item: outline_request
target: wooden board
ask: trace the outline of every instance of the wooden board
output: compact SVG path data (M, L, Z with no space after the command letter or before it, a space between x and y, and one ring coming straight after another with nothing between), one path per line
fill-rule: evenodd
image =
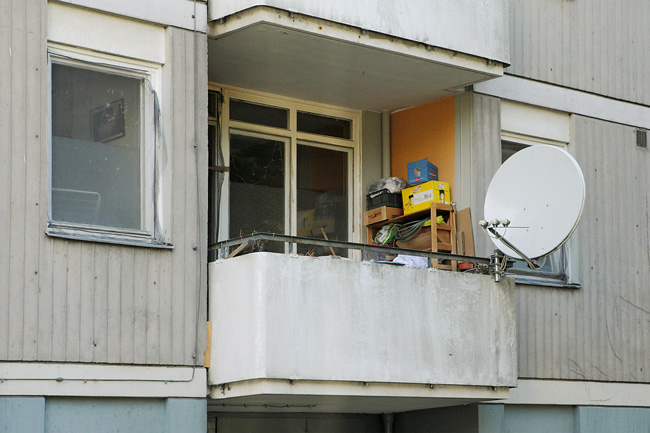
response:
M457 212L456 218L457 230L457 252L461 255L474 256L475 254L474 242L472 225L470 208L466 208Z

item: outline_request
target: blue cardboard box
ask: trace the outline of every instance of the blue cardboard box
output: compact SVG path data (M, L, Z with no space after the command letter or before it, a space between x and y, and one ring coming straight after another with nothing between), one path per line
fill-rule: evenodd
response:
M413 185L425 182L438 180L438 168L433 164L429 162L427 158L420 160L407 163L408 173L408 184Z

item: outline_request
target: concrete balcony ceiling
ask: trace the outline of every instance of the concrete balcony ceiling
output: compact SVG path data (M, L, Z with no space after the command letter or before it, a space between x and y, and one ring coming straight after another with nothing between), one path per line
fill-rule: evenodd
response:
M208 379L212 399L208 404L215 410L272 410L375 413L423 409L507 398L509 388L516 386L515 297L514 282L508 278L497 284L491 277L429 269L415 269L329 257L317 258L269 253L255 253L210 263L210 300L210 316L213 322Z
M467 86L503 75L504 63L500 60L416 41L321 18L259 5L213 21L209 25L208 59L209 63L209 80L224 85L254 90L355 109L379 111L409 107L454 94Z

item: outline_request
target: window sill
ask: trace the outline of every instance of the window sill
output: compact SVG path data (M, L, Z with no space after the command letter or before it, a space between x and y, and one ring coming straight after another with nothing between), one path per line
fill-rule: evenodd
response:
M517 285L529 285L534 286L549 287L571 289L580 289L582 284L576 283L565 282L560 280L548 279L541 277L526 276L524 275L506 273L506 276L514 279Z
M103 230L95 228L73 227L66 227L55 225L49 225L45 232L47 236L82 241L122 245L163 249L174 249L173 244L163 242L152 237L148 234L143 234Z

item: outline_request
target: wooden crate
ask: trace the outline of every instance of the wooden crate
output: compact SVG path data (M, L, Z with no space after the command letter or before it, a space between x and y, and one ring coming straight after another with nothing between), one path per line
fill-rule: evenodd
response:
M399 216L403 214L402 208L399 208L383 206L378 208L372 209L364 212L364 225L368 225L388 220Z

